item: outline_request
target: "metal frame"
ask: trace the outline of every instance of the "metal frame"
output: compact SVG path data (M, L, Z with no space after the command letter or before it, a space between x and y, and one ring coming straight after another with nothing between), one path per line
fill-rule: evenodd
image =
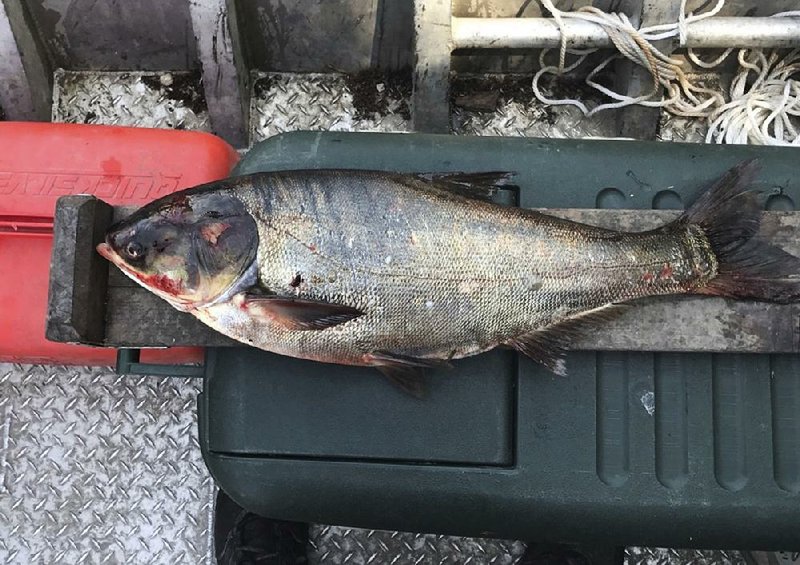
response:
M234 0L204 0L189 2L189 10L202 72L204 91L213 131L236 147L247 147L249 98L248 75L242 52ZM41 43L41 39L24 2L20 0L1 0L0 5L0 104L7 119L50 121L52 113L53 71Z
M212 129L217 134L237 148L248 146L249 95L248 76L243 57L234 0L204 0L189 2L192 24L197 44L197 52L200 60L205 93Z
M658 132L661 108L632 105L622 108L616 112L616 124L617 134L622 137L638 139L654 139ZM644 0L628 0L619 8L625 10L634 25L645 27L675 22L680 15L681 5L680 0L663 0L659 2L651 2ZM648 70L623 57L615 66L618 87L630 97L635 98L647 95L652 92L654 86L653 77ZM654 46L668 56L678 46L677 41L667 39L654 42ZM659 91L663 94L664 88L659 86Z
M24 4L19 0L1 0L0 5L0 104L8 120L20 120L49 121L52 102L52 71L36 36L32 31Z
M769 17L722 17L718 16L688 24L685 47L700 48L719 48L730 47L753 48L780 48L800 46L800 18L794 17L773 18ZM559 47L561 40L561 32L552 18L473 18L451 17L452 49L481 48L548 48ZM597 48L612 47L613 43L601 26L590 22L574 20L564 20L563 24L571 47L580 48Z
M450 133L449 84L452 52L458 49L534 49L559 47L561 40L561 30L552 18L484 18L452 16L450 0L415 0L415 28L413 102L412 123L417 132ZM800 17L715 17L688 24L685 47L706 48L724 47L779 48L800 46ZM640 0L621 2L622 11L627 12L633 23L648 26L675 21L678 15L679 1L656 2ZM623 137L651 139L656 136L660 109L630 107L618 113L618 134ZM565 20L564 25L569 45L576 48L602 48L614 46L612 41L600 25L585 21ZM626 83L617 86L632 96L640 95L652 86L652 80L646 72L629 66L618 70L618 75L626 77ZM656 45L667 54L678 46L676 40L663 40Z
M416 0L415 4L414 17L415 34L414 43L414 61L412 107L412 127L415 131L429 133L450 133L449 104L450 56L453 49L451 41L451 9L450 0Z

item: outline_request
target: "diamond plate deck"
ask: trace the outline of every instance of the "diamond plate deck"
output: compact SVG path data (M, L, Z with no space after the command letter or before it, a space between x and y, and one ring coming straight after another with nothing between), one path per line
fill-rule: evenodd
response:
M309 533L309 562L314 563L346 563L355 565L386 564L390 563L424 565L476 564L487 563L498 565L511 565L521 557L525 550L525 544L516 541L470 538L414 533L367 530L330 526L313 525Z
M190 129L208 131L210 127L207 109L201 95L202 89L194 75L189 73L118 72L110 73L74 72L59 70L54 73L53 122L82 123L159 128Z
M297 130L306 130L404 132L409 131L410 123L409 117L400 113L405 104L407 110L408 100L402 100L389 93L384 83L377 80L373 86L376 97L382 98L386 111L364 111L354 105L354 97L348 85L347 76L342 74L252 73L253 92L251 99L251 143L255 143L277 134Z
M742 552L721 550L702 550L690 549L686 550L659 548L645 548L634 547L626 549L625 561L627 565L743 565L748 563Z
M253 90L251 100L251 143L257 142L279 133L296 130L407 132L411 126L407 111L409 100L399 98L378 76L370 87L375 89L376 99L382 99L381 111L362 111L355 103L347 75L335 74L267 73L253 73L252 78ZM484 112L468 110L454 105L451 120L453 134L466 135L521 136L544 137L613 137L615 128L614 113L603 113L587 119L576 108L564 106L546 107L537 101L532 94L521 94L516 87L514 94L505 92L501 86L495 111Z
M209 563L214 486L204 466L197 442L195 404L199 386L192 380L118 376L105 369L29 366L0 364L0 414L5 414L3 452L6 491L0 494L0 563Z
M577 107L565 105L546 106L537 100L531 88L531 77L515 75L478 75L454 79L451 106L451 125L453 134L485 136L510 136L556 138L587 138L596 137L613 138L616 134L615 114L611 112L602 112L591 117L585 117ZM488 108L494 106L494 110L478 109L467 101L476 92L497 97L493 104L489 103ZM562 92L554 92L542 86L545 95L555 98L565 96Z
M29 366L0 364L0 563L213 563L211 526L215 488L203 464L196 438L196 397L200 384L192 380L116 376L107 369ZM301 129L330 129L346 131L408 131L407 100L383 92L380 80L375 83L376 97L385 97L378 112L358 111L344 75L255 74L253 84L264 78L252 97L250 131L254 142L280 132ZM163 73L69 73L59 70L55 79L53 121L197 129L208 129L208 115L200 108L198 113L170 97L168 86L176 77ZM313 524L308 546L311 563L516 563L526 547L521 542L367 530ZM473 135L524 135L550 137L589 137L613 135L611 113L588 122L570 108L544 109L529 99L500 93L494 113L453 108L453 133ZM628 547L625 561L632 565L746 563L743 553Z

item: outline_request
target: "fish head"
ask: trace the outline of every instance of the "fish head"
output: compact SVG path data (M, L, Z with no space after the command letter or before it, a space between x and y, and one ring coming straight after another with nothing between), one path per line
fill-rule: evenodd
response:
M227 190L194 189L173 194L150 203L108 230L104 242L97 246L97 251L135 281L181 310L187 311L213 303L231 290L252 266L256 258L258 239L256 223L241 201Z

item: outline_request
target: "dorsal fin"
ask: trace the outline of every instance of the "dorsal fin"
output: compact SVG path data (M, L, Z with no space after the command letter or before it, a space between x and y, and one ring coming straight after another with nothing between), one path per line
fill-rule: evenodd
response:
M513 187L512 179L515 174L514 172L490 171L488 172L467 173L459 172L423 173L415 175L418 179L431 183L440 188L464 197L485 201L492 202L499 189Z
M584 312L541 329L526 333L510 340L506 344L546 367L558 376L566 376L565 354L569 351L573 343L591 329L593 325L615 318L627 309L627 305L617 304L609 304L596 309Z

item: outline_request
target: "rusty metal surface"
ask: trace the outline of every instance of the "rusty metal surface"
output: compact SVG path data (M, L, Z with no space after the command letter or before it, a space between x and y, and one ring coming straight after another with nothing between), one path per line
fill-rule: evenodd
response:
M214 485L203 464L197 440L195 404L199 386L190 379L162 379L143 377L119 377L107 369L31 366L0 364L0 491L0 563L210 563Z

